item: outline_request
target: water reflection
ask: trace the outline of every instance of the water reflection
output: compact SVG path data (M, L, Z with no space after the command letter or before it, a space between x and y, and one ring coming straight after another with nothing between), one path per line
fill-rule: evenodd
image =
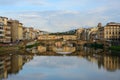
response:
M102 56L98 55L90 55L84 56L84 57L80 55L80 57L82 57L91 62L92 63L93 63L97 64L99 69L103 67L105 70L109 71L113 71L113 72L120 69L120 57L114 56L110 56L106 55Z
M118 69L120 69L120 58L118 57L106 56L104 58L104 64L103 64L105 68L109 71L114 71Z
M8 76L8 74L18 74L19 72L22 68L25 63L28 62L32 59L33 59L33 56L29 55L17 55L13 54L15 55L1 55L0 58L0 80L3 78L6 79Z
M97 49L83 47L78 51L74 52L70 54L66 54L65 56L61 54L56 54L58 53L51 51L53 50L47 50L46 47L40 46L37 48L33 48L31 51L33 55L26 54L22 55L16 53L7 55L1 55L0 58L0 80L2 79L13 80L41 80L39 79L46 80L107 80L105 79L114 80L120 80L119 73L120 75L120 57L118 56L114 56L110 54L105 54L105 52L101 49L95 50ZM38 51L40 50L41 52ZM64 47L66 47L65 45ZM76 47L75 49L77 49ZM43 53L42 51L43 49Z

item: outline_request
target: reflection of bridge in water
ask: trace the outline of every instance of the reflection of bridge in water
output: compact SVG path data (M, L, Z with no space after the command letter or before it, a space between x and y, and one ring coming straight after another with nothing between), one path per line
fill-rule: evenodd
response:
M14 52L10 54L4 55L0 55L0 79L1 80L1 78L5 78L6 79L8 74L14 74L12 73L16 74L20 72L23 68L24 65L34 59L36 59L33 57L37 57L36 56L40 58L39 56L50 56L54 57L52 56L56 57L55 56L59 57L57 56L63 57L61 56L65 56L69 57L68 56L72 57L73 56L77 56L79 58L83 58L87 60L87 61L92 63L92 64L94 63L98 65L98 68L101 68L111 72L116 72L114 71L120 70L120 57L116 56L108 55L100 55L94 54L94 51L91 49L87 49L87 52L85 48L85 50L78 51L70 54L65 55L59 54L54 53L56 52L47 51L43 53L37 54L34 56L34 54L29 54L25 52L27 54L22 54L23 53L19 52L20 53L19 55L18 52L14 53ZM90 53L91 51L92 53Z
M46 50L49 51L53 50L53 47L57 46L55 47L61 47L63 45L68 45L76 48L76 50L79 50L80 47L83 47L84 44L88 42L87 41L75 40L66 40L68 41L60 40L40 40L39 42L41 46L47 47L46 48Z

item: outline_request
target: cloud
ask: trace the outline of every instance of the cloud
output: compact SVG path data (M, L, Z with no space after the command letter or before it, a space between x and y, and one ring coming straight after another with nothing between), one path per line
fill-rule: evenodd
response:
M0 0L0 6L37 6L46 5L48 3L44 1L46 0Z
M83 66L80 64L84 64L83 63L87 61L85 59L83 62L79 61L81 60L76 57L72 57L66 56L67 57L60 56L62 57L58 56L59 57L55 56L57 57L50 56L52 57L44 56L38 57L40 56L37 57L36 56L32 62L32 65L31 63L27 63L27 66L30 66L38 68L39 67L55 68L68 68L66 69L78 68L81 66L79 65ZM85 65L87 65L86 63Z
M0 4L4 3L5 5L5 2L11 4L11 3L14 4L21 5L21 7L18 7L14 6L14 8L12 7L14 9L9 8L11 9L5 7L5 11L4 8L4 6L1 10L0 15L2 16L6 16L6 17L20 20L24 25L30 27L28 26L32 26L35 28L42 30L46 30L52 32L58 32L65 31L76 28L87 26L95 27L99 22L102 22L104 26L107 22L115 21L116 22L120 22L119 15L120 17L120 9L119 11L120 4L119 6L120 0L102 0L103 1L95 0L90 1L86 0L66 0L54 1L54 2L50 0L35 0L37 1L31 0L26 0L19 1L21 0L15 1L13 0L13 3L8 1L9 0L2 1L4 0L0 0ZM23 1L23 3L21 2ZM107 2L109 1L109 3Z
M30 27L28 26L33 26L35 28L42 30L46 30L52 32L58 32L65 31L76 28L87 26L91 26L93 27L97 25L97 23L102 22L106 22L104 23L111 21L119 21L118 17L116 16L119 16L119 12L115 13L110 10L106 9L100 9L102 11L98 11L100 10L98 9L95 10L97 11L92 10L87 12L75 11L64 10L48 11L32 11L14 12L10 13L9 11L9 16L8 15L6 11L6 14L7 16L11 18L20 20L24 25ZM112 12L113 13L108 13L108 12ZM4 14L5 16L5 13Z
M14 16L18 16L13 18L15 19L15 18L21 21L26 25L24 26L35 26L35 28L38 28L43 30L54 31L65 31L72 28L73 27L74 29L74 26L79 26L79 21L76 19L80 17L77 16L80 14L79 11L27 11L29 12L25 11L27 12L17 12L16 14L14 13ZM9 13L12 14L13 14L13 13Z

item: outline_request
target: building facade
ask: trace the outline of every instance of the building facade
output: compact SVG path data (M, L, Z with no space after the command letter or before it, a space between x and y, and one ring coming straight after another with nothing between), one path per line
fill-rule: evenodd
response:
M38 40L56 40L60 39L67 40L77 40L77 36L73 35L40 35L38 38Z
M23 40L23 24L21 23L19 23L18 30L18 40Z
M7 21L10 23L11 28L11 32L12 42L14 42L18 40L18 31L19 21L15 20L11 20Z
M111 23L107 23L107 24L104 28L104 38L107 40L116 41L120 41L120 23L110 22Z
M11 28L8 23L8 18L4 17L0 17L0 42L6 43L10 43L11 41Z
M79 28L78 30L77 28L76 35L78 40L85 40L85 29L83 28Z
M11 36L12 40L11 38L12 42L20 41L18 40L23 40L23 27L22 23L21 23L17 20L8 20L9 25L11 28Z
M9 23L7 23L7 25L5 27L5 38L4 43L10 43L11 41L11 26L10 28Z
M0 24L0 42L3 42L4 40L4 35L5 37L4 32L4 25L1 21Z
M97 31L98 39L98 40L103 41L104 39L104 28L101 23L98 23L98 27L97 25L98 29L98 33Z
M98 30L98 27L92 27L94 28L90 28L88 34L88 40L90 41L94 41L98 38L97 34Z

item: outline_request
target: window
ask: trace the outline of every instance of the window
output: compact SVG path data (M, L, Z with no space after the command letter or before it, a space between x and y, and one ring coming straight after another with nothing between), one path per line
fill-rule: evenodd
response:
M0 29L3 29L3 27L0 27Z
M0 34L3 34L3 32L0 32Z
M114 32L113 33L114 35Z
M105 33L108 34L108 32Z
M111 34L111 32L108 33Z

